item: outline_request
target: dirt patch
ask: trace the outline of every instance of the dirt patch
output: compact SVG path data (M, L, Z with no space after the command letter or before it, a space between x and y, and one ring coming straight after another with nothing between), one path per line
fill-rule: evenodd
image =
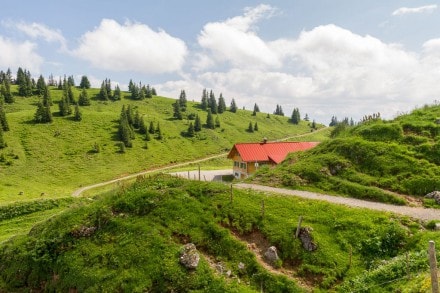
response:
M265 237L262 233L257 230L255 230L250 233L245 234L241 235L236 231L231 231L232 235L236 237L239 240L246 243L247 247L250 251L254 253L258 262L268 271L274 274L283 275L289 278L294 280L297 284L308 292L312 292L315 285L315 279L309 279L298 276L297 270L291 262L286 266L283 265L281 268L274 268L273 266L266 262L264 254L271 245L271 244Z

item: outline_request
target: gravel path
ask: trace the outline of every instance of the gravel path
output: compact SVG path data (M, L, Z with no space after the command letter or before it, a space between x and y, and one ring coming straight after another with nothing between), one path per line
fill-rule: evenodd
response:
M345 205L351 207L364 208L381 211L385 211L408 216L425 221L436 220L440 220L440 209L435 209L415 207L401 206L361 200L353 198L341 197L322 194L311 192L270 187L266 186L251 184L239 183L234 185L234 187L244 189L250 189L260 191L300 197L309 199L326 201L332 203Z

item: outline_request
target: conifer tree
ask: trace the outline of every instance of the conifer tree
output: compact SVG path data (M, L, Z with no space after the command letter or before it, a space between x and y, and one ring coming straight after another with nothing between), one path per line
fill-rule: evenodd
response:
M151 89L151 95L153 96L157 96L157 93L155 88L153 86Z
M78 103L76 104L75 105L74 116L74 120L77 121L81 121L82 119L82 114L79 107Z
M255 122L254 127L254 131L258 131L258 126L257 122Z
M48 86L46 86L44 92L43 91L43 96L42 101L44 106L52 106L53 104L51 97L50 91Z
M310 119L307 113L306 112L304 119L304 121L309 121Z
M221 92L218 100L218 113L221 114L226 111L226 107L225 98L224 100L223 96Z
M114 101L121 100L121 91L119 85L116 85L115 89L113 93L113 97L112 98Z
M182 111L181 113L181 108L179 104L179 100L176 100L175 104L174 102L173 105L173 117L179 120L182 120L183 118Z
M213 114L217 114L218 112L218 107L217 102L215 98L215 96L212 90L211 89L210 94L208 101L208 105L211 110L212 115Z
M83 89L88 89L92 86L91 85L89 81L87 76L83 75L81 78L80 84L80 88Z
M206 121L207 128L212 129L216 128L215 127L213 116L210 108L208 108L207 120Z
M0 149L5 148L7 145L4 139L3 132L3 131L0 127Z
M206 111L208 107L208 97L207 90L205 89L203 89L201 103L201 109Z
M147 131L145 134L145 139L146 141L150 141L151 140L151 136L149 132Z
M122 108L120 116L118 131L119 137L120 139L126 147L132 147L132 141L131 141L134 135L132 134L132 130L127 118L127 111L125 108L125 104Z
M60 90L64 89L63 88L63 84L60 76L59 78L58 85L57 89Z
M144 100L146 97L146 89L147 88L143 87L139 90L138 99L140 100Z
M70 104L76 104L75 98L74 95L72 88L72 87L68 82L67 89L67 96Z
M195 131L194 126L192 122L190 122L189 125L187 132L187 135L190 137L194 137L195 135Z
M87 90L84 87L79 95L78 102L78 104L81 106L89 106L91 104L89 99Z
M202 126L200 116L198 115L196 115L194 124L194 128L195 132L198 132L202 130Z
M138 111L139 110L136 110L133 120L133 126L135 129L139 129L140 123L140 115Z
M147 134L148 136L148 131L144 120L143 117L139 117L139 133L142 134Z
M65 89L63 92L63 95L60 101L59 102L59 111L61 116L66 116L71 114L72 112L70 102L67 96L67 92Z
M44 79L42 75L40 75L37 81L36 87L37 89L37 94L41 96L44 94L46 88L46 84Z
M235 113L236 113L238 108L237 107L236 103L234 99L232 99L230 106L230 112Z
M162 132L160 126L159 121L157 124L156 130L157 138L158 140L162 140L163 138Z
M253 125L252 122L249 122L248 128L247 131L253 133L254 131Z
M128 105L126 112L126 114L127 120L130 126L133 126L134 118L133 110L132 109L131 105Z
M314 119L311 125L312 130L313 129L316 129L316 123Z
M154 134L155 132L155 128L153 122L154 121L150 121L148 132L151 134Z
M218 128L221 126L219 117L217 114L215 121L215 127Z
M145 89L145 98L149 98L148 99L152 98L153 95L149 85L147 85L147 87Z
M37 103L37 109L35 115L34 114L34 119L36 123L48 123L52 122L52 116L49 105L46 106L45 107L41 101Z
M300 115L299 109L298 108L294 108L291 116L291 122L294 124L299 124L300 120L301 120Z
M4 131L9 131L9 126L8 122L6 118L6 115L3 104L0 103L0 128Z
M103 81L101 85L100 91L98 95L99 100L106 101L109 99L109 98L105 82Z
M1 85L0 86L0 95L2 95L6 103L14 103L14 98L12 94L11 93L10 86L10 82L7 78L3 80Z
M181 90L181 92L178 100L179 108L180 106L180 111L185 112L187 107L187 102L185 90Z
M67 85L71 87L75 87L75 83L74 78L72 75L68 77L67 81Z

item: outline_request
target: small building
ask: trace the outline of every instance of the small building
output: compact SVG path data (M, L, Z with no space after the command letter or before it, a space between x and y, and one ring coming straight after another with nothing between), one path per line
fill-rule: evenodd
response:
M239 179L247 177L256 171L259 166L266 165L276 165L282 162L286 158L289 153L300 151L304 151L312 148L319 144L319 142L269 142L265 139L263 142L257 143L238 143L233 146L227 157L234 161L233 170L234 177Z

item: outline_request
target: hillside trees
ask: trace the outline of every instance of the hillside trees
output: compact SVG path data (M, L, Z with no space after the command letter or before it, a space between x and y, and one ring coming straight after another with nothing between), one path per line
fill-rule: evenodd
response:
M260 112L260 110L257 104L255 102L254 106L252 116L256 116L257 112Z
M18 93L19 95L24 97L28 97L32 96L33 86L33 85L30 72L19 67L17 71L17 75L16 82L18 86Z
M71 104L70 100L68 96L68 92L67 89L63 91L63 94L61 99L58 104L59 108L59 112L61 116L66 116L71 114L72 113Z
M81 78L81 79L79 87L82 89L89 89L91 86L90 82L87 76L83 75Z
M9 125L6 118L6 115L3 104L1 102L0 105L0 128L4 131L9 131Z
M294 108L291 116L291 122L294 124L299 124L300 120L301 120L300 113L298 108Z
M9 103L9 104L14 102L14 98L12 94L11 95L10 85L10 81L8 78L4 78L2 81L2 83L0 85L0 97L3 97L4 102Z
M226 111L226 105L225 100L221 92L218 100L218 114L221 114Z
M75 104L74 115L74 120L77 121L81 121L82 119L82 112L80 110L78 103Z
M7 145L4 139L3 132L2 128L0 126L0 149L5 148Z
M46 89L46 83L43 76L41 75L40 75L37 81L36 86L37 94L41 96L42 95L43 95Z
M230 105L230 112L235 113L237 112L238 108L236 104L235 99L233 98Z
M34 121L37 123L51 123L53 120L52 115L49 104L45 105L44 105L42 101L39 101L37 105L37 109L34 115Z
M277 104L276 106L276 110L274 111L274 115L284 116L284 113L282 109L282 106Z
M86 88L83 88L80 94L79 95L78 100L78 104L81 106L89 106L91 104L90 101Z
M111 99L112 95L111 88L111 80L106 78L101 84L100 91L98 95L98 99L102 101L106 101L110 99Z
M195 132L198 132L202 130L202 126L200 116L198 115L196 115L194 124L194 128Z
M125 147L132 147L132 139L134 139L134 132L131 125L130 124L128 118L127 111L124 104L122 108L120 115L118 130L118 134L119 138L123 143Z
M215 127L213 116L210 108L209 107L206 121L206 124L207 128L212 129L216 128Z

